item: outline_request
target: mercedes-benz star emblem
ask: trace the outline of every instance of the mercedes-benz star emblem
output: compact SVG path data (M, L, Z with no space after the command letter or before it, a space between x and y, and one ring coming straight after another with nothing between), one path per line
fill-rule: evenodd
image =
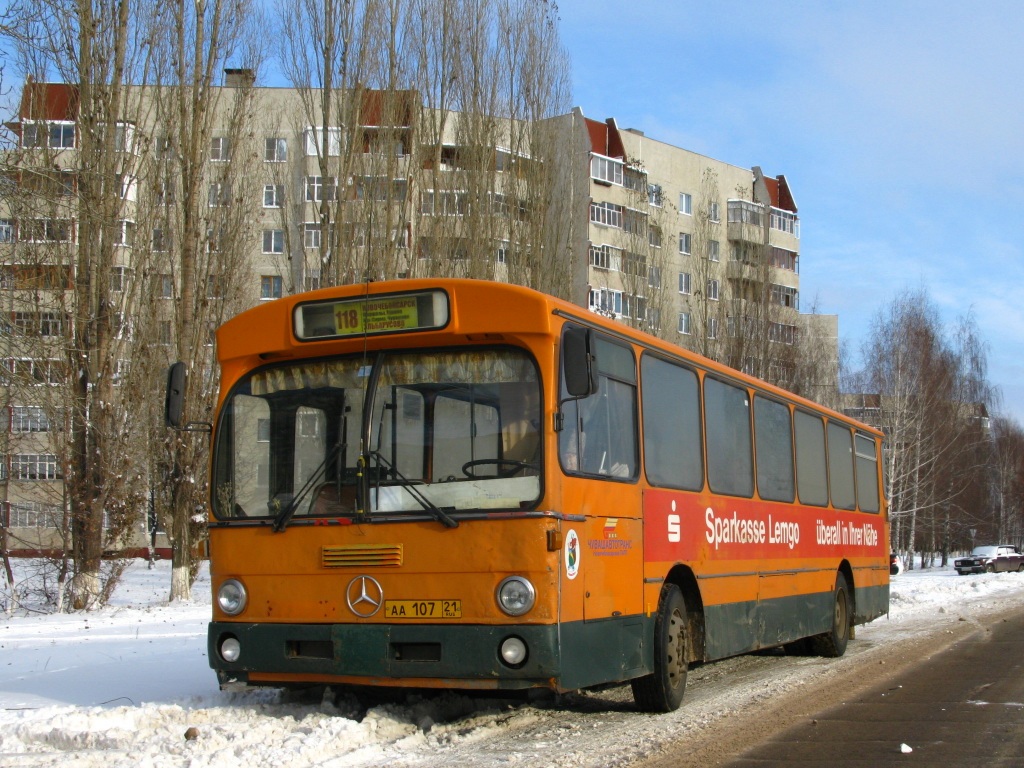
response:
M380 608L383 603L383 589L377 580L368 576L360 576L353 579L349 584L346 591L346 597L348 606L353 613L362 618L368 618L374 615Z

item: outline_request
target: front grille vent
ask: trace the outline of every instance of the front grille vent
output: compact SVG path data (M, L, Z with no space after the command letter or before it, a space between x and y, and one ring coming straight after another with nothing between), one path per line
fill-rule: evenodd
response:
M392 545L361 545L327 546L322 547L322 567L327 568L374 567L400 567L403 563L403 544L394 544Z

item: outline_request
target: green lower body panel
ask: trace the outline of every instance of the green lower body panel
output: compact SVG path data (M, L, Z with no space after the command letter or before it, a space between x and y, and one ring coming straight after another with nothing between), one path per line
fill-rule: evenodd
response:
M775 647L802 638L824 633L831 629L834 618L834 596L831 591L762 601L753 601L706 607L705 612L706 659L724 658L765 648ZM889 588L885 586L855 589L854 624L862 624L888 612Z
M889 599L890 593L889 584L879 586L868 587L855 589L855 624L862 624L889 613Z
M484 626L478 625L353 625L210 623L208 635L208 658L222 681L248 682L251 673L266 677L267 685L279 674L281 683L295 682L295 676L308 676L324 683L331 678L360 678L357 684L378 685L394 679L415 688L417 680L471 689L518 690L540 687L563 691L632 678L645 672L644 620L636 616L596 622L555 625ZM501 643L512 635L524 640L529 656L522 664L511 668L501 660ZM235 662L224 661L219 649L224 639L234 637L241 646Z

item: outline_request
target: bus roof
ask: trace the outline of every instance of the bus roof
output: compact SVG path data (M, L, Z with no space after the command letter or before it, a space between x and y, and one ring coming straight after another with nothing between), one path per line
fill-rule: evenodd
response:
M364 335L301 340L294 335L295 308L303 304L348 298L377 297L432 290L442 290L449 298L449 314L444 327L372 336L373 350L408 347L411 337L424 346L439 346L487 341L498 343L510 336L549 335L556 331L559 317L603 330L614 336L685 361L703 370L727 377L767 393L853 424L867 433L882 436L881 432L850 417L676 345L586 310L572 303L514 284L472 279L436 278L372 282L333 287L292 295L256 306L227 321L217 330L217 354L222 367L234 362L249 367L276 360L354 353L363 350L366 340Z

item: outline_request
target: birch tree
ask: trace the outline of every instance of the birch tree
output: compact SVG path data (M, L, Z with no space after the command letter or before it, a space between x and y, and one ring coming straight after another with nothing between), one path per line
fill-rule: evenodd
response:
M886 434L887 489L894 546L904 548L911 564L918 549L947 552L954 514L973 477L986 471L984 463L975 458L982 442L988 438L980 425L991 397L984 366L984 349L969 319L962 321L955 337L950 339L938 318L938 314L923 290L901 293L888 308L877 315L861 356L868 362L866 370L868 390L880 393Z

